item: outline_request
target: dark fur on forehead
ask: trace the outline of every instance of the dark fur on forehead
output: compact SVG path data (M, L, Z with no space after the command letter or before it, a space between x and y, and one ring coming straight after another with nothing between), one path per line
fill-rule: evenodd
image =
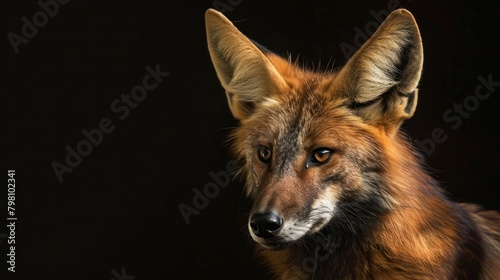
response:
M285 93L281 96L276 97L277 105L259 108L255 116L255 120L267 128L262 131L257 132L259 136L265 138L269 137L272 143L275 155L274 164L276 169L280 172L284 172L288 163L296 157L297 153L304 149L303 144L303 139L307 137L308 130L310 122L319 118L327 113L333 106L328 104L330 100L327 96L318 91L318 81L313 79L300 84L300 88L294 88L291 93ZM317 98L321 96L325 98Z

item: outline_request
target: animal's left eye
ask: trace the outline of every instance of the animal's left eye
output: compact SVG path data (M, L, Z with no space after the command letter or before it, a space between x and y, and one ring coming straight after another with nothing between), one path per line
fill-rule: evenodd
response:
M258 156L260 160L264 163L269 163L270 160L272 155L271 149L265 146L260 146L258 149Z
M333 153L333 150L326 148L318 148L313 151L311 156L306 164L306 168L310 167L311 166L320 165L325 163L328 162L331 157Z

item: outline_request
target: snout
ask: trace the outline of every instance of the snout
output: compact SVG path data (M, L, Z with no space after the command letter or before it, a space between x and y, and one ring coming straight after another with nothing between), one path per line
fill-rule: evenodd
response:
M336 211L336 203L330 199L319 198L311 204L311 208L304 208L296 210L290 209L287 212L281 211L281 208L273 207L253 207L259 209L256 211L251 211L248 223L248 229L253 240L264 247L270 249L283 249L293 244L305 236L310 234L314 234L330 222Z

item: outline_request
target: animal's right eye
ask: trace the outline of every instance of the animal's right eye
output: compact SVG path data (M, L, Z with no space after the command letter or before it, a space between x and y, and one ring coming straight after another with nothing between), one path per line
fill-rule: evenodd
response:
M267 163L270 161L272 154L272 153L271 149L265 146L260 146L258 149L258 154L259 160L263 162L263 163Z

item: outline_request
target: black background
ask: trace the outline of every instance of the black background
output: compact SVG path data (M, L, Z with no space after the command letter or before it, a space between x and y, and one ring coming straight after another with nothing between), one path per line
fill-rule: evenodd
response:
M20 44L17 55L8 38L9 31L21 36L24 16L32 22L33 15L41 9L37 1L3 1L3 81L0 85L4 123L5 158L3 171L16 169L16 275L21 279L113 279L113 271L146 279L266 279L266 275L252 255L246 231L241 183L234 180L186 224L178 208L180 202L193 206L194 188L200 190L213 180L208 173L224 171L229 160L228 146L225 142L229 129L237 124L229 112L224 94L211 63L206 46L204 15L206 9L214 6L214 1L72 1L59 7L59 11L25 44ZM443 113L474 93L480 75L500 82L499 63L500 49L496 40L499 35L500 6L497 1L401 1L395 2L411 11L419 24L424 44L425 59L417 113L402 126L414 141L429 138L434 128L443 128L448 138L426 157L435 176L454 200L479 203L490 209L500 209L497 194L500 156L498 129L499 87L455 130L443 118ZM375 20L371 12L388 10L385 1L221 1L228 5L223 12L245 34L280 54L297 56L304 65L321 68L344 65L346 59L340 47L341 42L355 46L356 26L362 30ZM66 146L74 148L86 137L80 131L96 129L103 118L111 119L116 130L104 136L101 143L59 182L51 165L55 161L65 164ZM122 120L109 108L113 101L142 83L148 65L153 68L157 65L170 75ZM2 234L0 259L4 260L8 252L6 236ZM2 270L7 271L6 263L2 260ZM8 231L2 225L0 234Z

